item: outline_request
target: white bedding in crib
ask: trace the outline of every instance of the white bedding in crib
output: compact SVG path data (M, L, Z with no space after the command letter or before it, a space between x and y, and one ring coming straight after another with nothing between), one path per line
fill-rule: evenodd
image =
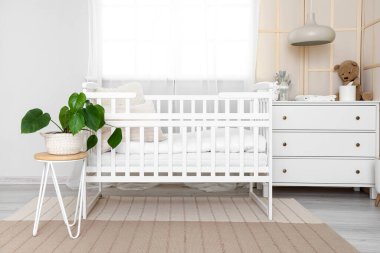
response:
M211 166L211 155L210 151L205 153L201 153L201 161L202 167ZM215 161L217 166L225 166L226 157L224 153L215 153L216 158ZM195 167L196 165L197 153L187 153L187 166L191 166ZM230 156L230 166L240 166L240 154L236 153L232 153ZM111 166L111 152L103 153L101 161L102 166ZM244 166L253 166L254 162L253 153L244 153ZM140 166L140 155L136 154L131 154L129 160L130 166ZM144 166L154 166L154 154L144 154ZM125 154L115 154L116 162L116 166L125 166L125 160L126 162ZM159 166L167 166L168 162L169 154L159 154ZM182 154L173 154L173 166L182 166ZM266 153L259 153L258 160L260 166L267 166L267 157ZM88 159L88 166L97 166L97 158L95 154L91 154Z
M240 142L239 129L230 127L229 132L230 139L229 148L229 153L238 153L240 150ZM218 128L215 132L215 152L225 152L225 128ZM211 139L211 130L205 130L201 132L201 151L202 153L211 151L212 144ZM244 152L253 152L254 144L253 131L244 130ZM187 133L187 153L197 153L197 139L196 132ZM181 133L173 133L173 143L172 150L173 154L182 153L182 142L183 138ZM159 144L159 154L169 154L169 139L157 143ZM258 152L266 152L266 141L265 136L259 135L258 142ZM140 142L130 142L129 150L130 154L140 154ZM154 154L154 142L144 142L144 153L149 154ZM125 153L126 147L124 140L116 149L116 152L120 154Z

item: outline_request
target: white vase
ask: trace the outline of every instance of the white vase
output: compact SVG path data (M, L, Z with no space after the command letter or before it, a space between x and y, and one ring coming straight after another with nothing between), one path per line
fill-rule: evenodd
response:
M58 155L69 155L76 154L82 151L83 150L84 142L84 136L82 132L79 133L75 135L70 134L72 133L48 132L50 133L41 133L41 134L45 139L45 143L47 151L49 154Z
M376 159L375 162L375 186L377 193L380 193L380 159Z
M356 86L350 85L343 85L339 87L339 101L355 101L356 99Z

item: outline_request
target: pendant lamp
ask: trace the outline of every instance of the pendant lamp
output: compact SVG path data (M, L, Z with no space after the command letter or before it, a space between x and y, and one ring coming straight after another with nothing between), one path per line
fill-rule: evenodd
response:
M335 31L330 27L317 24L315 18L315 14L312 9L313 9L313 0L310 0L310 11L305 25L292 31L288 35L288 41L290 45L297 46L308 46L321 45L333 42L335 38Z

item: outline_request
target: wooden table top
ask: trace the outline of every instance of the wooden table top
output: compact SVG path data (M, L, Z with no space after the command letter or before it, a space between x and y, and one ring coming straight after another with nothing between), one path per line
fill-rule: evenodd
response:
M77 154L69 155L56 155L50 154L46 152L40 152L42 153L37 153L34 155L34 159L36 160L43 161L72 161L85 159L87 156L87 152L81 152Z

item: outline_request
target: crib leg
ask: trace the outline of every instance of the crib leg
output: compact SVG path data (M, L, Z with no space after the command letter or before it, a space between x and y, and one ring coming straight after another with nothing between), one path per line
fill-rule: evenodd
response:
M272 182L269 182L268 185L268 212L268 219L271 220L272 220L272 197L273 191L272 186Z
M98 197L101 198L103 197L101 191L102 193L102 184L100 181L98 184Z
M86 208L86 219L90 213L95 206L97 202L101 197L101 192L97 192L95 196L91 198L91 202L90 200L89 203Z
M98 185L98 190L96 194L95 195L88 198L87 193L86 181L85 180L84 195L83 193L84 199L84 203L82 204L87 204L82 206L84 206L83 210L84 214L83 215L84 219L87 219L88 216L97 203L100 198L102 198L101 185L100 181Z
M268 201L263 201L263 199L258 197L252 190L251 192L252 187L250 190L249 195L256 203L259 207L261 209L267 214L269 220L272 220L272 182L267 182L269 183L265 183L265 188L267 188L268 197Z
M262 191L263 197L268 198L269 196L269 188L271 188L268 183L263 183L263 193Z

